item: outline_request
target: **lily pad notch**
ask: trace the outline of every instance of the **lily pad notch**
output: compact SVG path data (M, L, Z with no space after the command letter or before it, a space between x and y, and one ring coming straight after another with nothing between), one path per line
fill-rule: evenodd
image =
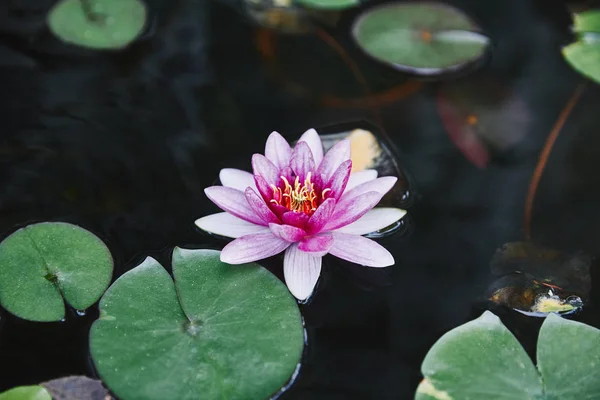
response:
M172 257L173 279L157 261L149 257L137 267L121 276L107 291L100 302L100 318L93 324L90 334L90 351L97 370L104 383L122 400L176 398L183 400L202 399L229 399L268 398L282 389L295 375L304 347L304 330L298 306L284 284L266 269L257 264L231 265L220 262L220 252L213 250L190 250L175 248Z
M147 19L147 7L142 0L59 0L48 13L47 22L50 29L58 38L67 43L98 50L116 50L126 47L140 36L146 27Z
M76 310L85 310L94 304L102 295L111 282L114 264L110 251L100 239L90 232L78 226L61 222L45 222L29 225L16 231L4 239L0 244L0 304L8 311L21 318L33 321L44 322L59 321L65 317L65 301Z
M491 41L472 20L459 10L446 4L434 2L409 2L407 3L389 3L366 10L353 24L352 33L356 43L366 54L379 61L387 64L400 71L423 76L432 76L456 71L473 64L484 56Z
M428 352L422 364L421 370L424 377L415 394L415 400L429 400L478 399L484 395L487 400L499 400L509 398L578 400L586 398L597 398L600 388L600 330L582 323L568 320L551 313L545 320L540 330L537 346L537 368L514 336L502 323L499 318L487 310L482 316L450 331L441 337Z

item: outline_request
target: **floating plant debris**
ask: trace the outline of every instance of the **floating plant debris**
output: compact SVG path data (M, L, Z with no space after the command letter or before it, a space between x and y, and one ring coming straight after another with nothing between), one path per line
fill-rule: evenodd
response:
M577 36L577 41L563 48L562 53L569 64L576 70L583 75L595 81L600 83L600 10L592 10L574 14L573 30Z
M578 322L566 320L552 313L545 319L540 330L537 346L537 368L514 336L493 313L486 311L481 317L453 329L442 336L431 348L422 363L421 370L424 378L417 390L415 400L481 399L484 392L485 399L550 399L573 400L597 398L600 388L600 370L597 366L600 355L600 330Z
M52 397L53 400L80 400L84 399L89 400L113 400L107 389L103 386L101 381L89 378L85 376L70 376L61 378L41 383L40 385L46 388Z
M142 32L146 25L146 7L141 0L61 0L51 9L48 15L48 24L51 31L59 38L65 42L94 49L119 49L125 47L137 38Z
M435 75L458 70L480 59L485 53L489 45L489 39L481 33L478 26L459 10L445 4L433 2L390 3L369 9L355 21L353 28L353 36L359 46L370 56L399 70L419 75Z
M515 145L524 137L528 130L531 122L531 115L526 104L522 99L499 84L489 80L476 79L444 84L438 91L437 100L438 111L444 127L450 138L470 162L480 168L486 167L489 161L489 149L504 151Z
M110 251L100 239L90 232L80 227L71 224L59 222L47 222L27 226L14 232L0 243L0 303L5 309L21 318L36 321L59 321L65 317L65 301L77 310L84 310L94 304L102 295L110 283L113 269L113 261Z
M220 252L212 250L188 250L176 248L173 253L172 264L174 278L154 259L148 258L139 266L121 276L107 291L100 302L100 318L93 324L90 334L90 350L94 364L103 382L122 400L138 399L153 400L175 399L182 400L207 399L265 399L275 394L293 377L301 357L304 345L304 332L301 316L295 301L281 281L264 268L256 264L233 266L220 262Z
M497 251L492 260L491 265L492 273L499 277L488 289L487 296L494 303L508 307L529 316L546 317L549 313L570 314L576 312L582 308L589 295L591 288L590 268L591 258L583 254L567 255L529 242L514 242L505 245Z

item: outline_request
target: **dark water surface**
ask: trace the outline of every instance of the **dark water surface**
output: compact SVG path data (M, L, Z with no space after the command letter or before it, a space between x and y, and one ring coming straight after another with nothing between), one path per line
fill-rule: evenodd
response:
M337 52L319 36L277 36L273 57L260 56L264 38L243 14L241 4L186 0L151 0L153 28L126 52L107 55L73 49L52 38L44 27L44 16L52 0L14 0L0 4L0 118L0 232L5 235L26 224L45 220L74 222L94 232L108 244L116 260L115 278L135 266L148 254L168 265L171 247L221 247L224 243L198 231L192 223L199 217L217 211L203 194L203 188L212 184L223 166L249 169L251 153L263 151L266 136L275 129L291 140L309 128L365 120L381 125L398 151L399 161L414 180L409 232L380 240L394 254L396 265L385 270L354 269L328 258L314 299L302 308L309 340L305 361L295 385L281 397L287 399L411 399L421 377L419 366L428 349L444 332L480 315L489 304L484 301L485 290L492 280L489 265L495 250L505 243L524 240L523 216L528 186L540 152L559 114L582 79L561 58L560 47L570 41L570 16L563 1L493 0L447 1L474 16L493 41L492 56L478 72L454 83L458 85L486 80L513 92L523 105L515 111L528 120L526 126L513 123L509 114L492 125L496 132L517 138L511 146L491 148L486 168L477 168L456 148L445 131L435 103L441 83L425 82L411 96L382 104L377 110L339 100L360 98L366 92ZM544 171L533 207L531 240L565 252L582 251L594 256L600 254L600 112L600 89L589 82L558 138ZM87 330L98 314L92 307L84 317L71 312L63 323L29 323L0 310L0 391L16 385L31 384L71 374L93 375L87 351ZM372 91L381 92L402 84L408 78L373 62L355 50L348 36L348 27L357 10L345 12L337 28L326 28L361 68ZM502 308L493 308L532 354L541 321ZM599 293L593 286L592 297L575 319L600 327ZM598 268L594 263L591 280L598 279ZM276 261L271 269L281 277Z

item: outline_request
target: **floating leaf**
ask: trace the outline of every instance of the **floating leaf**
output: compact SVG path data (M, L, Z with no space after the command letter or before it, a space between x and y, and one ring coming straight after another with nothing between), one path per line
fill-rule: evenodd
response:
M19 386L21 387L16 387L7 391L0 393L0 400L53 400L51 396L45 388L41 386Z
M600 399L600 330L582 323L567 320L555 315L550 315L545 321L540 331L537 348L538 367L544 382L546 398L566 400Z
M435 343L426 356L422 364L421 370L426 380L419 386L416 397L417 400L432 398L442 399L479 400L483 398L490 400L511 398L520 399L534 399L542 394L542 383L534 365L517 340L495 315L487 311L481 317L454 329L444 335Z
M353 25L353 35L359 46L369 55L400 70L421 75L433 75L456 70L479 59L485 53L490 40L481 33L475 23L457 9L441 3L410 3L387 4L367 10Z
M113 267L113 262L110 252L103 242L89 231L71 224L59 222L47 222L27 226L14 232L0 243L0 304L10 312L22 318L35 321L57 321L63 319L65 311L64 300L78 310L83 310L94 304L102 295L110 283Z
M378 204L378 207L388 207L407 208L410 204L409 183L406 176L401 170L397 160L389 147L385 145L384 141L371 130L359 128L347 130L343 127L338 128L331 128L319 129L320 135L325 152L342 139L350 140L351 146L352 174L369 169L377 170L378 176L394 176L399 178L392 190L386 194ZM407 227L406 225L407 218L403 218L392 225L381 230L367 234L366 237L378 238L389 235ZM336 133L329 133L331 131Z
M146 24L146 8L141 0L61 0L50 11L48 15L48 24L52 32L63 41L77 45L94 49L118 49L126 46L137 38L142 32Z
M538 372L524 350L514 337L495 315L487 311L481 317L454 329L442 336L431 348L422 364L422 372L425 377L417 389L415 400L439 400L520 399L527 400L548 399L575 400L600 398L600 330L584 324L567 320L552 313L545 321L540 331L537 348Z
M301 317L295 301L284 284L267 270L256 264L230 265L220 262L220 252L211 250L187 250L175 248L173 255L174 282L164 268L152 258L148 258L139 266L120 277L108 290L100 302L101 318L92 325L90 336L90 347L93 360L101 378L114 393L123 400L138 399L263 399L275 394L293 375L302 354L304 339Z
M53 400L79 400L83 399L90 400L112 400L113 398L99 380L92 379L84 376L70 376L41 383L51 395Z
M337 10L343 9L359 5L360 4L360 0L295 0L300 4L306 7L318 9Z
M600 82L600 10L592 10L576 14L575 13L573 30L577 33L578 40L562 49L563 55L569 64L576 70L583 75L597 82Z
M529 242L515 242L506 244L501 248L497 250L491 262L491 272L498 277L489 287L487 297L497 304L509 307L528 316L545 317L550 313L571 314L581 309L591 290L591 280L590 273L591 257L580 253L569 255Z

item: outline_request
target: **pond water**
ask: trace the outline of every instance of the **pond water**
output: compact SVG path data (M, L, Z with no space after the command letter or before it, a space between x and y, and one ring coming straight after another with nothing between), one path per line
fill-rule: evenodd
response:
M298 378L281 399L411 399L421 378L420 365L429 348L445 332L490 309L499 315L532 356L541 320L487 301L486 292L496 278L489 267L496 250L508 242L530 241L564 253L582 252L591 257L591 287L581 311L570 317L600 328L600 294L593 284L600 272L593 257L600 253L600 186L597 172L600 153L598 86L575 73L561 58L560 47L571 41L570 16L565 2L509 0L447 1L475 18L493 41L491 54L475 73L443 82L417 80L373 61L358 51L348 34L349 21L368 5L342 13L338 25L302 36L267 31L254 25L241 2L149 0L153 27L127 51L110 55L76 50L50 37L43 24L50 0L6 1L0 7L0 114L3 123L0 145L0 231L3 236L26 224L42 221L67 221L89 229L107 243L115 259L115 278L137 265L149 254L168 266L172 246L221 248L225 242L195 229L195 219L217 211L202 190L216 181L221 167L249 168L252 153L262 152L267 135L275 129L292 141L310 127L329 132L358 128L370 129L391 147L408 182L404 202L410 215L400 230L379 240L395 256L396 266L384 269L359 268L327 257L315 296L301 307L309 340ZM95 376L87 347L87 331L99 312L93 307L84 313L71 310L63 322L42 324L21 320L0 309L0 390L74 374ZM541 152L562 110L583 83L581 94L560 131L539 181L528 220L526 210L528 190ZM272 259L263 264L281 278L280 260ZM444 100L456 107L444 115Z

